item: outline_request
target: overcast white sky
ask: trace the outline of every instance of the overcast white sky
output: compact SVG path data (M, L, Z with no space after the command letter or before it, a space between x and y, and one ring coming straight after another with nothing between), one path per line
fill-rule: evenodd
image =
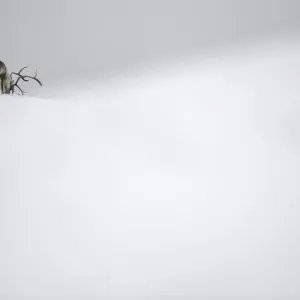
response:
M85 71L89 74L94 74L106 76L119 71L130 68L145 61L160 60L215 50L231 42L247 42L282 31L290 31L297 30L300 25L299 13L300 9L300 2L296 0L196 0L113 0L109 1L95 0L80 1L76 0L55 0L51 1L31 0L14 0L1 3L0 17L4 28L1 33L2 40L5 45L1 47L1 59L6 62L10 69L17 69L25 64L42 70L44 76L53 75L69 77L83 76L79 73Z

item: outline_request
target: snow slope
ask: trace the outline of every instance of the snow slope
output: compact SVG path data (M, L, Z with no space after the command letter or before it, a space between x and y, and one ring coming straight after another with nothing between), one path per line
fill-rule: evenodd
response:
M194 57L177 63L132 71L125 76L103 83L99 80L60 90L54 99L1 96L0 101L0 239L0 299L247 299L298 299L300 295L298 280L300 273L299 212L300 122L299 85L300 71L299 40L285 40L233 49L211 58Z

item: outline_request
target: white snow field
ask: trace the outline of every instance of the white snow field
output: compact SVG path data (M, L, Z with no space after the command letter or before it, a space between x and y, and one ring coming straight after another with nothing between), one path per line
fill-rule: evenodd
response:
M41 98L0 96L0 240L0 300L65 299L110 299L114 300L169 299L299 299L300 295L300 184L300 39L285 38L262 43L228 49L210 56L191 57L177 62L145 66L105 82L100 79L64 88L53 93L55 86L39 90Z

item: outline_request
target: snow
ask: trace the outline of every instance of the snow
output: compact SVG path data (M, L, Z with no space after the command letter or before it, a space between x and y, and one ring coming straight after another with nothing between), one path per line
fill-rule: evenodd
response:
M233 48L212 57L192 57L176 62L144 67L104 82L100 79L58 89L54 97L54 86L40 91L41 97L23 97L1 96L0 101L0 200L0 236L2 243L0 251L0 299L234 299L298 299L300 295L298 280L300 259L299 223L300 117L299 90L300 42L296 39Z

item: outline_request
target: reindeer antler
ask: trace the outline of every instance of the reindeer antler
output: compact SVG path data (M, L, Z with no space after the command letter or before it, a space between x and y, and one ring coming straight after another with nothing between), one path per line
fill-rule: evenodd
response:
M11 78L13 74L14 75L18 76L18 78L15 83L13 80L12 83L10 87L9 94L11 91L13 95L15 92L15 88L18 88L20 92L21 92L23 96L25 92L22 90L18 84L20 80L22 80L26 82L30 81L30 79L35 80L41 86L42 86L42 82L37 78L37 71L35 72L35 76L22 75L21 72L25 70L29 66L25 66L18 72L12 72L11 74Z

